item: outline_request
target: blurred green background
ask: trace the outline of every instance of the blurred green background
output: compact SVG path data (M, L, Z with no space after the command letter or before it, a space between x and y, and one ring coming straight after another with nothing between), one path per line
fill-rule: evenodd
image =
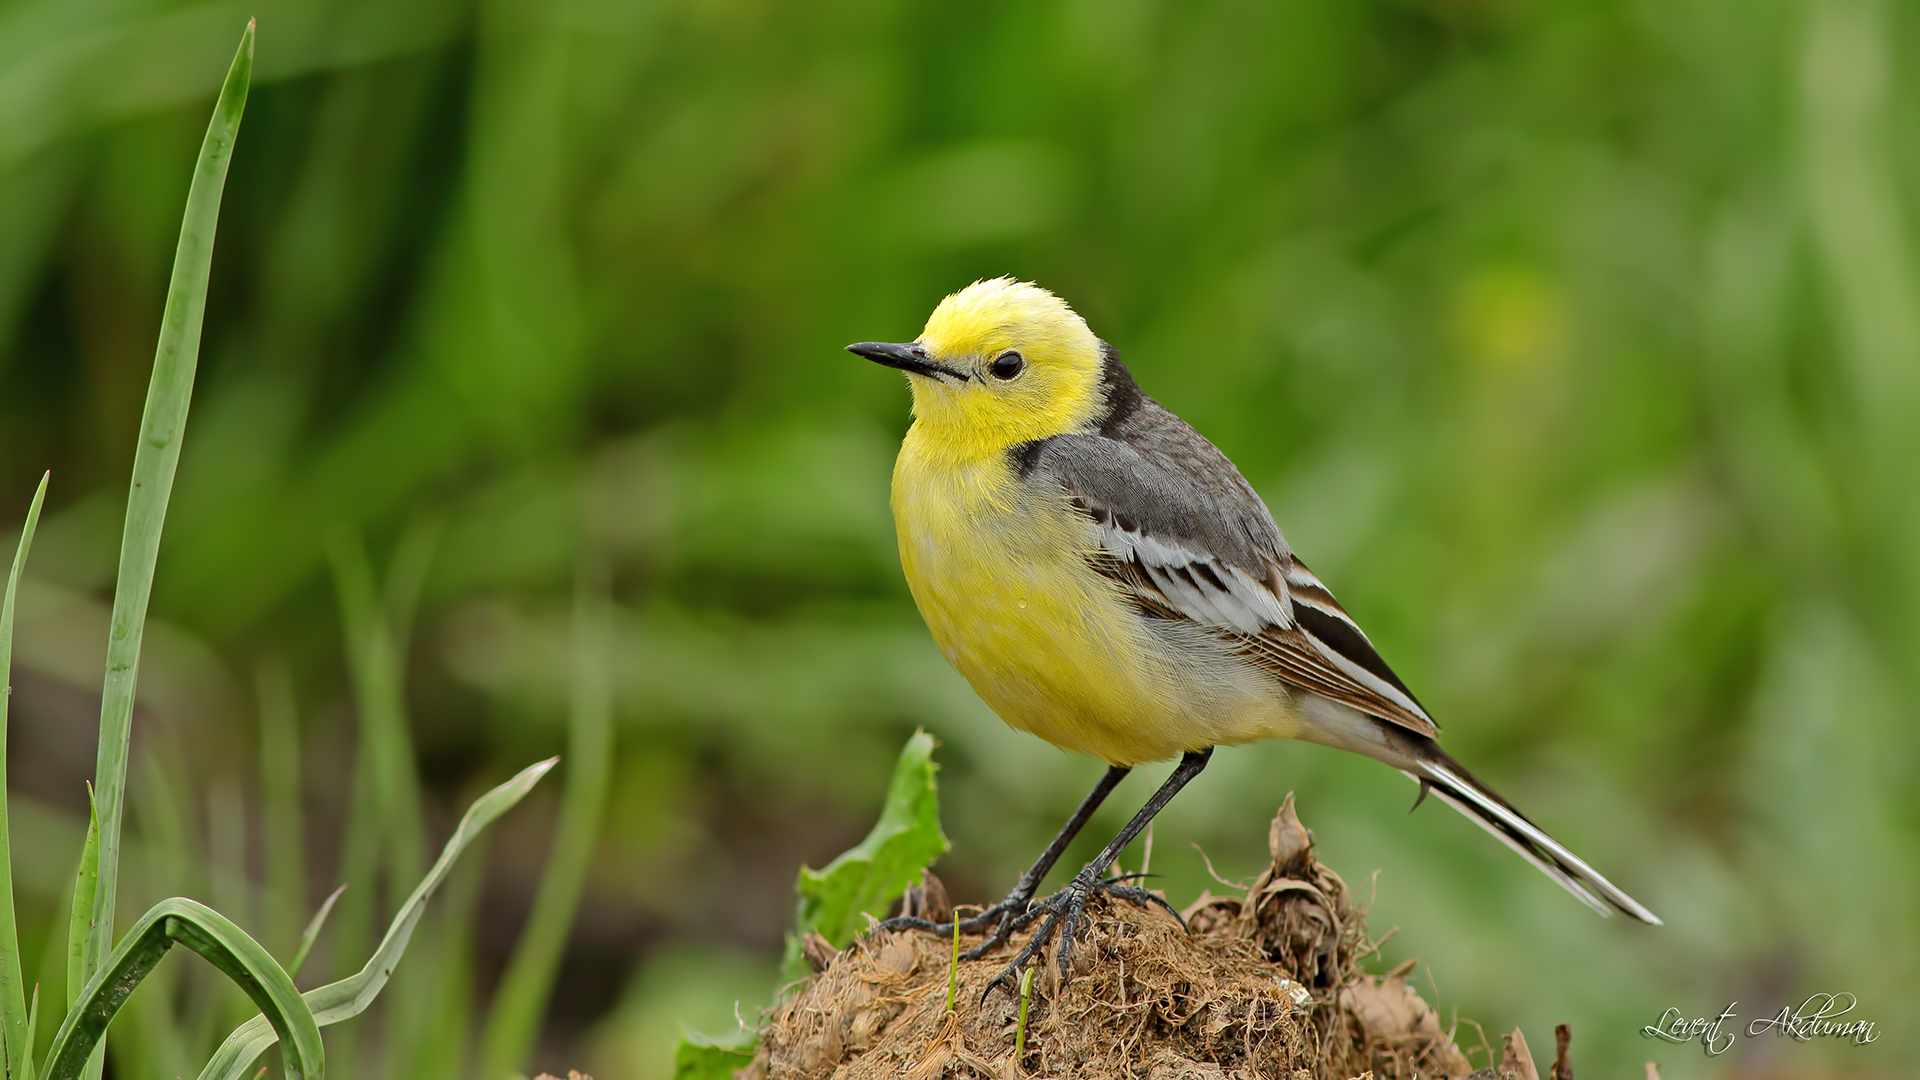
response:
M26 953L60 970L50 926L79 846L121 507L179 215L207 110L244 19L259 16L257 79L226 192L196 401L163 548L136 720L134 790L166 783L188 809L187 843L260 860L254 668L284 657L301 712L315 903L332 884L355 730L325 541L343 527L364 536L378 564L435 536L406 675L415 743L441 828L478 782L563 747L570 594L582 563L609 566L617 604L619 752L609 820L536 1065L623 1080L663 1076L682 1023L722 1033L766 998L799 863L820 865L865 832L903 737L921 724L941 737L949 885L963 902L998 897L1101 769L1004 729L938 656L900 580L886 494L908 398L899 378L839 351L854 339L908 340L944 292L1007 272L1058 290L1126 357L1145 387L1219 444L1445 727L1447 748L1669 921L1657 931L1594 916L1486 836L1375 764L1306 746L1230 750L1159 820L1153 866L1179 904L1210 885L1196 843L1225 878L1251 877L1264 857L1265 822L1287 790L1390 940L1382 962L1420 957L1442 1010L1549 1045L1552 1023L1572 1020L1580 1075L1747 1076L1920 1075L1920 752L1920 268L1916 267L1920 26L1911 7L1865 0L1282 0L1260 3L661 0L168 3L151 0L0 0L0 521L15 529L43 468L54 483L18 616L12 766ZM1640 1036L1665 1010L1752 1018L1822 991L1852 991L1883 1036L1869 1048L1745 1038L1723 1059ZM532 897L558 789L502 822L472 921L476 996L496 977ZM1141 769L1092 832L1116 828L1165 769ZM134 912L161 896L157 871L123 889Z

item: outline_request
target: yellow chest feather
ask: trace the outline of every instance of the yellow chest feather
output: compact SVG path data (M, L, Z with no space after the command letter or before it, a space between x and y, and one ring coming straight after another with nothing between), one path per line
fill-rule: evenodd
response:
M1255 701L1229 672L1195 670L1220 666L1171 648L1123 598L1117 585L1092 570L1086 557L1097 541L1092 524L1069 508L1060 493L1032 488L1015 473L1004 452L958 461L918 437L918 425L908 436L894 470L893 503L903 569L913 595L940 649L1004 721L1064 748L1127 764L1160 759L1187 749L1276 735L1281 698L1262 688Z

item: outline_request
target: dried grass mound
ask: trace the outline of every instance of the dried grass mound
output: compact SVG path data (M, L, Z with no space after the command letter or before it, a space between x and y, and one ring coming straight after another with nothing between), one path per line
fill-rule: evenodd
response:
M1311 835L1297 820L1290 795L1269 829L1271 864L1240 897L1203 897L1186 912L1191 934L1165 912L1096 900L1075 954L1075 976L1061 986L1052 956L1038 968L1028 1014L1024 1054L1015 1056L1019 1002L1007 993L982 994L1025 938L981 960L952 965L950 942L915 931L876 934L837 954L817 940L806 951L818 974L769 1016L755 1061L739 1074L745 1080L863 1080L885 1078L1138 1077L1151 1080L1342 1080L1371 1071L1378 1080L1467 1076L1473 1071L1433 1012L1404 981L1405 969L1382 978L1364 975L1358 962L1374 950L1345 882L1315 860ZM943 891L933 878L908 901L928 918L946 919ZM953 1011L947 1008L950 978L955 982Z

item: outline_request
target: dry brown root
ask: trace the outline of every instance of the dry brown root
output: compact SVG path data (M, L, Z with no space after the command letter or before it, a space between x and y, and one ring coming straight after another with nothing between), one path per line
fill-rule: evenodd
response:
M1344 881L1314 858L1311 834L1297 821L1290 796L1269 829L1271 864L1242 897L1203 897L1186 912L1191 934L1165 911L1097 900L1074 956L1074 975L1063 983L1052 962L1037 967L1027 1023L1025 1054L1015 1061L1018 998L984 991L1006 961L999 953L953 967L950 941L912 932L881 932L837 954L820 942L806 953L819 973L769 1015L753 1065L740 1071L744 1080L934 1080L941 1077L1141 1077L1147 1080L1347 1080L1370 1071L1377 1080L1467 1077L1473 1070L1433 1011L1405 981L1406 966L1386 976L1367 976L1359 962L1372 948ZM1009 949L1023 947L1025 934L1014 936ZM980 940L962 936L962 950ZM949 976L956 983L949 1012Z

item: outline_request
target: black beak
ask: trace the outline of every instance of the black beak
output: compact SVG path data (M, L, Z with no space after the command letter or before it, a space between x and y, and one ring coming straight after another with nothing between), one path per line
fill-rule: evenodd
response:
M880 364L929 378L949 377L962 382L968 377L963 373L931 362L924 346L917 343L900 344L875 342L864 342L846 346L848 351Z

